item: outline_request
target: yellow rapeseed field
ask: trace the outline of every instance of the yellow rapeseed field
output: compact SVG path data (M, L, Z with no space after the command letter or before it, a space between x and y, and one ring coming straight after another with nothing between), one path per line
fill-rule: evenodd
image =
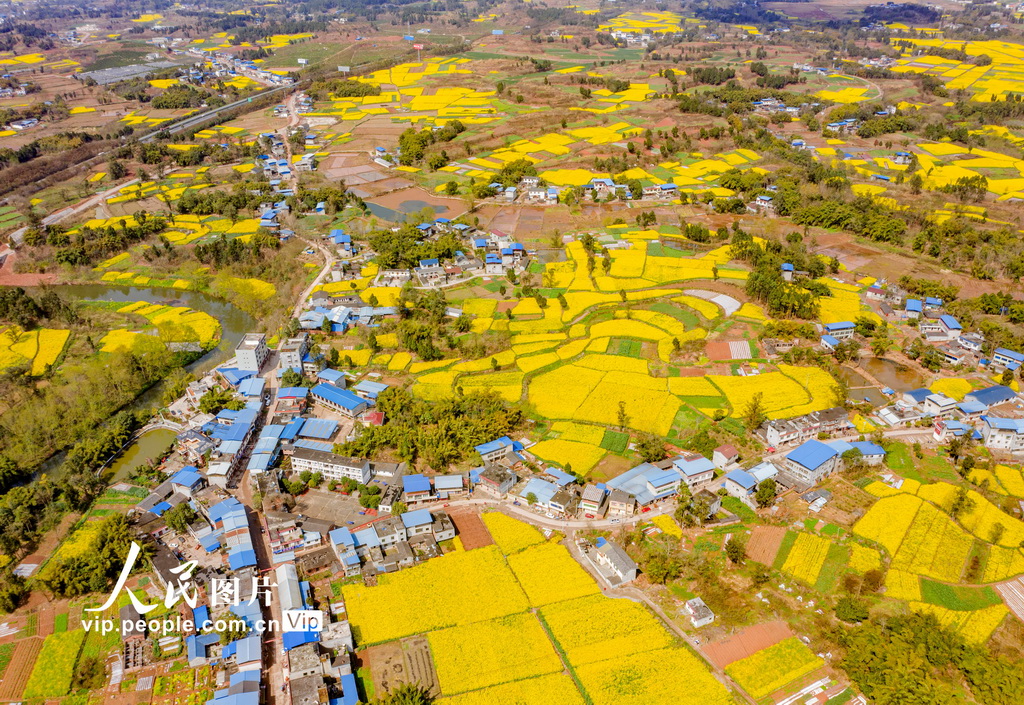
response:
M569 675L558 673L509 683L438 700L438 705L521 705L539 703L548 703L562 705L584 705L584 701Z
M536 615L529 612L432 632L428 638L442 694L450 695L562 671L562 664Z
M471 551L455 553L391 574L381 576L377 586L369 587L359 584L343 586L343 593L356 640L362 644L374 644L422 632L497 618L525 611L528 606L528 601L497 547L488 546Z
M587 664L615 659L622 655L662 649L671 645L673 639L656 617L644 606L629 600L605 598L602 594L575 599L541 607L540 614L572 666L577 667Z
M783 571L810 585L814 585L823 566L831 544L828 540L808 533L800 533L797 538L782 568Z
M880 553L875 549L863 546L859 544L850 543L851 555L849 562L849 567L853 570L859 573L864 573L870 570L877 570L882 566Z
M760 700L789 683L809 673L822 666L824 662L796 637L790 637L774 645L733 663L726 667L726 673L732 678L755 700Z
M914 495L901 494L896 496L883 498L876 502L854 526L853 530L855 534L876 542L886 549L891 555L895 555L912 523L917 512L924 502Z
M733 705L733 698L722 684L709 671L702 660L685 648L668 648L660 650L618 656L610 660L587 664L576 668L577 676L595 705Z
M539 530L528 524L498 512L486 512L481 516L497 546L506 555L510 555L531 546L545 542L544 537Z
M985 643L1009 612L1005 605L1000 604L973 611L955 611L931 604L911 601L910 606L916 612L934 615L941 624L956 631L970 644L981 644Z
M921 599L920 578L916 575L896 569L890 569L885 576L886 596L907 601L916 601Z
M922 503L915 516L913 521L892 561L892 567L909 572L947 582L958 582L973 545L973 538L953 522L950 517L931 504Z
M536 607L597 593L599 589L597 584L570 555L567 549L560 545L551 543L546 543L531 547L507 557L509 565L529 599L531 605Z

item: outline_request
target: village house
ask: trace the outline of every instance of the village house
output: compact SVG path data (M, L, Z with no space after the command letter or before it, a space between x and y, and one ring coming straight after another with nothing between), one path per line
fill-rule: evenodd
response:
M358 459L337 455L329 451L317 450L310 448L296 447L291 456L292 469L300 472L306 470L316 473L320 473L325 479L338 481L347 478L362 484L368 483L372 477L369 460Z
M779 480L785 485L802 491L816 484L824 477L831 474L840 464L840 455L836 450L828 445L817 440L809 440L785 455L779 476Z
M471 472L471 479L476 472L475 487L498 498L504 498L513 488L518 481L516 474L510 469L497 465L489 465L484 468L479 468Z
M984 447L994 450L1000 450L1014 453L1024 451L1024 419L1007 418L990 416L981 416L981 431Z
M802 416L785 419L770 420L761 426L759 431L764 437L769 446L776 447L802 442L815 437L820 433L830 433L846 428L850 425L848 412L843 407L834 407L815 412Z
M610 581L617 585L621 585L632 581L637 577L638 566L619 545L600 537L596 545L596 550L591 553L598 565L602 566L608 569L612 575Z

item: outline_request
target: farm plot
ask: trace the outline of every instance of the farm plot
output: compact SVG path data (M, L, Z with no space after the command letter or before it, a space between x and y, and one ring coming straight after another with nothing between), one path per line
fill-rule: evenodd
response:
M557 703L561 705L584 705L584 701L569 675L561 674L552 674L483 689L439 700L437 705L520 705L528 703Z
M831 544L828 540L808 533L800 533L782 568L783 571L813 587L828 555Z
M645 606L628 600L610 600L599 594L574 600L557 603L541 608L540 614L572 666L577 667L592 663L614 659L625 653L637 653L665 648L671 645L671 636Z
M61 697L70 691L73 672L85 637L84 629L52 634L46 638L24 690L25 699Z
M1001 604L974 611L955 611L936 605L920 602L910 602L910 608L920 613L934 615L943 626L950 628L959 633L969 644L984 644L1009 612L1006 606Z
M498 548L506 555L511 555L531 546L545 542L544 536L535 527L498 512L489 512L482 515L483 521Z
M488 621L432 632L428 636L438 675L442 694L451 695L562 671L562 664L537 617L529 612ZM515 649L508 648L514 643Z
M857 535L875 542L885 548L891 555L895 555L909 530L919 509L925 503L916 496L901 494L896 496L883 498L877 501L853 527L853 531Z
M16 642L10 663L4 673L3 678L0 682L0 700L7 701L16 701L20 699L34 670L34 666L43 646L43 639L37 637L24 639Z
M729 665L725 669L727 674L737 682L755 700L763 698L797 679L802 677L822 666L824 662L796 637L790 637L753 655Z
M508 557L508 563L527 596L532 606L541 606L600 592L597 584L572 557L564 547L553 543L547 543L530 547Z
M909 572L947 582L958 582L973 545L973 538L959 527L944 513L930 504L923 503L917 512L912 523L892 561L892 567Z
M382 576L378 586L344 585L343 592L357 641L364 644L371 644L422 632L510 615L527 610L528 601L497 547L485 547L473 551L457 552L398 573ZM445 595L445 600L433 599L439 595Z
M753 528L750 540L748 542L746 551L749 558L762 564L768 566L772 565L786 534L786 530L780 527L764 525L758 525Z
M715 679L701 660L686 648L673 648L621 656L613 660L592 663L578 667L575 672L594 705L730 705L735 701L723 685ZM685 682L686 688L678 687Z

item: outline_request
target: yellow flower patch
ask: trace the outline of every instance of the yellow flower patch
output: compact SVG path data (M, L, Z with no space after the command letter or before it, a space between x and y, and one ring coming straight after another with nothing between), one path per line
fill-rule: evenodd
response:
M599 587L594 581L572 557L564 547L552 542L530 547L508 557L508 563L527 596L531 605L535 607L593 594L599 593Z
M560 439L541 441L530 448L530 452L542 459L564 467L570 464L573 471L581 474L585 474L595 467L606 454L604 449L592 444Z
M511 555L531 546L545 542L544 536L535 527L501 513L495 512L486 512L481 516L497 546L506 555Z
M564 652L569 663L575 667L619 658L624 654L632 654L661 649L671 646L672 637L653 614L643 605L628 600L608 599L600 594L549 605L540 609L540 614Z
M726 673L732 678L755 700L760 700L775 691L823 666L824 662L796 637L790 637L774 645L733 663L726 667Z

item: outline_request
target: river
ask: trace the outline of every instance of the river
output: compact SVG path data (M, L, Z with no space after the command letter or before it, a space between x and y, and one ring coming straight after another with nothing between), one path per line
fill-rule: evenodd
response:
M53 288L63 295L75 299L122 302L143 301L188 307L208 313L221 323L221 337L218 346L187 366L188 370L198 376L231 358L235 347L244 335L257 327L253 317L227 301L199 292L157 287L122 286L99 284L61 285ZM144 434L126 448L103 475L114 481L123 480L132 469L156 458L165 451L175 435L172 430L158 429ZM163 383L158 383L146 391L126 408L136 410L157 406L163 394ZM63 461L66 453L60 452L45 462L36 477L53 473Z

